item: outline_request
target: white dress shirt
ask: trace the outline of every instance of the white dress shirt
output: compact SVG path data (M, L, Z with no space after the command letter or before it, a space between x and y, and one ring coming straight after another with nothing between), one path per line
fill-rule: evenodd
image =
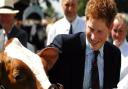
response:
M93 55L93 50L89 47L89 43L86 38L86 56L85 65L85 69L84 74L85 72L84 76L83 89L90 89L91 83L91 69L92 65L91 65L93 60L94 54ZM105 46L102 47L99 49L100 53L98 55L97 60L99 75L99 79L100 89L104 88L103 87L103 84L104 72L103 73L104 69L104 65L103 54L103 47Z
M120 80L126 75L127 72L128 74L128 70L124 69L128 67L128 49L127 51L128 47L128 43L126 39L125 39L123 43L119 46L119 48L121 52L121 67ZM115 45L115 42L112 43Z
M119 48L121 52L121 67L120 76L120 80L118 84L118 89L128 89L128 49L127 51L128 47L128 43L126 39L125 39L121 46ZM116 42L112 43L115 44L115 43Z
M49 31L47 35L47 41L46 45L49 45L53 40L56 35L61 34L68 34L69 33L70 25L71 24L72 24L73 33L84 32L85 30L85 20L82 18L78 16L77 16L75 20L71 23L67 20L66 17L63 18L54 23L50 30Z

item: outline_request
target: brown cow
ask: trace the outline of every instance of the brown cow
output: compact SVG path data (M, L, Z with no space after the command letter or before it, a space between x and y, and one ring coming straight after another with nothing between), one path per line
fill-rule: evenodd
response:
M50 69L54 64L55 63L51 60L55 60L54 61L57 59L58 55L57 55L58 53L56 49L54 48L47 48L40 52L38 55L30 51L23 46L21 44L18 40L19 39L15 38L13 39L8 41L3 52L0 53L0 80L1 86L0 84L0 89L58 89L63 87L61 86L58 87L50 83L46 74L46 71ZM43 65L42 63L43 61Z

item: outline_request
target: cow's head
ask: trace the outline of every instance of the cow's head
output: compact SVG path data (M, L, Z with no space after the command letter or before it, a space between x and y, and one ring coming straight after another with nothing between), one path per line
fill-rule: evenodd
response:
M0 82L1 84L0 89L2 88L3 89L3 88L8 89L44 89L39 87L41 87L41 86L39 82L36 78L34 74L28 66L23 62L18 59L9 57L8 58L7 54L3 53L0 53L0 61L1 59L0 68Z
M49 70L54 64L58 56L58 53L56 49L54 48L48 48L50 47L43 49L40 53L39 51L38 55L30 51L23 46L21 44L18 40L19 39L15 38L10 40L9 40L4 48L4 50L0 52L0 89L35 89L48 89L51 85L50 81L49 81L45 70ZM43 61L43 65L42 63Z

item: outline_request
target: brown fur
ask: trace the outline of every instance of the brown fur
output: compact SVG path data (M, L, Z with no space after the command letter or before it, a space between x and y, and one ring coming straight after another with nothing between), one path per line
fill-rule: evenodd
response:
M58 58L58 50L56 48L50 47L48 47L41 50L41 51L37 53L41 58L46 72L47 72L53 67L56 62Z
M8 54L8 50L6 54L5 52L6 52L6 47L13 42L13 39L9 39L11 40L8 40L4 47L5 47L5 51L1 52L0 55L0 85L1 83L0 88L4 86L5 89L44 89L41 86L41 85L37 79L36 78L34 74L28 66L22 61L18 59L9 57L7 54ZM42 64L44 67L46 72L51 69L54 65L58 57L58 50L54 48L50 47L43 49L37 54L40 56L42 60ZM15 53L15 49L13 51L12 49L12 53L14 51ZM42 76L43 78L43 75Z
M0 53L0 62L1 60L0 67L0 82L5 88L6 89L44 89L42 88L41 88L40 83L39 83L30 69L26 64L21 61L17 59L13 58L7 56L6 53Z

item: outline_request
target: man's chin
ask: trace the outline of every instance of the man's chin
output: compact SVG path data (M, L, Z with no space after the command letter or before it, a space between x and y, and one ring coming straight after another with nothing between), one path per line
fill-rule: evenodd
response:
M99 47L90 45L90 48L95 51L101 49Z

